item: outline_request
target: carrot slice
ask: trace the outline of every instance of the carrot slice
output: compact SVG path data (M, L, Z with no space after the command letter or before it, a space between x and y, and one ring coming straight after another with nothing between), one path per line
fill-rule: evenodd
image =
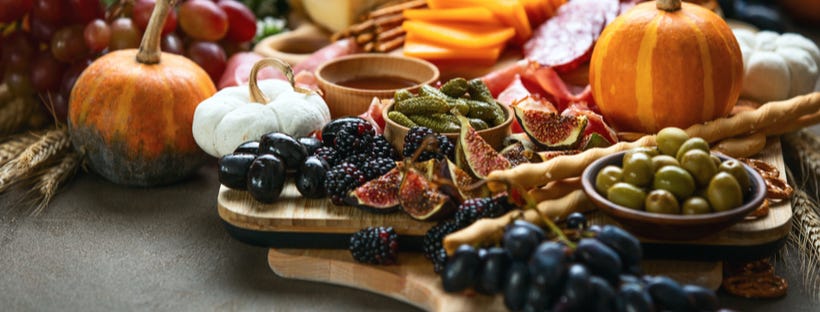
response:
M446 23L433 23L418 21L406 20L401 27L409 34L413 34L419 38L443 46L456 48L477 49L491 47L502 46L515 35L515 30L510 27L503 27L488 25L469 25Z
M488 9L484 7L469 7L445 9L408 9L403 11L403 15L406 19L413 20L437 23L481 23L487 25L493 25L500 26L502 25L498 18Z

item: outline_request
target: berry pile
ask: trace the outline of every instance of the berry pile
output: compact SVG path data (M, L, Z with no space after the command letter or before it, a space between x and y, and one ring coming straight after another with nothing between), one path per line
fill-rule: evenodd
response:
M533 224L518 220L507 226L502 241L502 246L478 249L468 245L461 245L448 261L441 274L443 288L449 292L458 292L471 288L482 294L503 294L505 307L514 311L714 311L720 307L714 291L696 285L681 285L668 277L642 275L639 263L642 256L641 246L637 239L620 228L610 225L600 228L596 226L586 229L584 225L586 221L575 215L572 224L583 233L577 243L561 239L549 240L550 236Z
M369 227L363 229L351 236L349 248L354 259L359 262L370 264L387 265L396 263L398 248L398 237L392 227Z
M432 136L436 138L435 144L431 144L423 151L420 154L416 161L425 161L431 159L443 160L447 158L454 160L455 146L451 140L445 136L434 132L434 131L428 128L420 126L414 126L409 129L407 134L404 139L403 152L403 157L412 157L415 152L421 147L424 141L428 136Z
M297 140L284 133L272 132L262 136L259 141L249 141L238 146L233 153L221 157L218 162L219 183L233 189L246 190L258 201L265 203L271 203L277 200L281 193L286 179L288 171L296 173L295 179L297 188L302 195L309 198L321 198L326 196L324 179L329 169L329 165L319 157L309 155L308 150L320 148L321 142L312 138L301 138Z
M435 272L440 272L444 267L447 260L447 256L442 245L442 241L444 237L452 233L468 226L480 219L485 218L494 218L502 215L509 211L512 207L505 194L494 197L475 198L466 200L460 204L453 219L441 222L429 230L423 238L423 250L425 257L433 262Z
M326 174L325 181L325 187L332 203L338 205L343 205L345 199L352 190L368 181L379 177L396 167L397 152L383 136L376 134L371 124L363 119L355 117L347 117L334 120L323 127L322 133L323 147L317 149L315 155L329 164L331 168Z

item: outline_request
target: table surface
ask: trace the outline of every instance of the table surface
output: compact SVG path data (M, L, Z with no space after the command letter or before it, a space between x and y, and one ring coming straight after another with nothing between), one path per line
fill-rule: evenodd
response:
M345 287L284 279L275 275L267 266L267 249L246 245L231 238L223 228L216 209L218 186L215 161L201 168L191 179L170 186L146 189L114 185L93 174L82 173L64 187L44 213L36 217L27 217L30 205L20 201L24 190L14 190L0 196L0 305L4 311L117 311L140 310L163 311L196 310L241 311L418 311L413 306L378 295ZM787 245L775 259L776 270L791 284L787 297L775 300L747 300L720 293L723 307L743 311L817 311L817 304L801 285L803 275L795 256L795 251ZM809 34L818 43L820 33L814 31ZM820 126L814 126L811 131L820 135Z

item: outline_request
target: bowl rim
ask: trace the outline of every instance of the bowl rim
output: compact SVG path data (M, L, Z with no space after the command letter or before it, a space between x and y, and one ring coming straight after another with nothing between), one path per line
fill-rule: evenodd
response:
M499 130L510 127L514 118L512 108L500 102L496 101L496 105L501 106L504 110L506 114L505 121L501 124L486 129L480 130L476 130L479 134ZM385 121L385 129L389 125L407 131L411 128L409 128L397 123L388 117L388 114L392 109L395 103L392 99L389 99L390 103L386 105L382 112L382 116ZM461 132L445 132L439 134L446 135L459 135Z
M695 226L726 222L735 218L739 219L756 209L763 203L767 193L764 180L758 172L743 162L731 157L718 153L710 153L719 157L722 161L729 160L735 160L741 163L749 174L752 185L752 191L747 200L741 206L725 211L693 215L652 213L633 209L613 203L602 195L595 189L593 181L598 172L606 166L621 163L626 150L597 159L584 170L581 181L584 191L602 212L618 219L627 219L635 221L663 221L665 225Z
M318 66L313 73L319 83L349 92L366 93L377 93L394 92L401 89L413 89L425 84L432 84L440 79L440 71L437 66L428 61L418 58L398 55L375 53L358 53L340 57L324 62ZM361 59L391 59L401 61L408 61L416 64L431 70L433 75L425 81L421 81L410 87L391 89L362 89L343 86L329 80L324 77L321 73L328 67L341 63Z

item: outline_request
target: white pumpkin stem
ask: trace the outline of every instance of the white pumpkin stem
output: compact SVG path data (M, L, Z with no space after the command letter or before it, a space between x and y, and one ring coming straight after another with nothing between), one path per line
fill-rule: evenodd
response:
M169 13L177 1L175 0L157 0L144 34L142 38L136 58L139 63L146 64L156 64L160 63L161 51L160 46L161 34L164 23Z
M670 12L676 11L681 9L681 0L657 0L656 3L657 9L665 11Z
M270 66L278 68L283 73L290 84L296 92L307 94L313 93L313 91L296 86L295 84L293 71L289 64L277 58L264 58L255 63L251 70L249 80L249 88L251 101L258 103L268 103L269 101L258 86L257 79L258 71L265 67Z

